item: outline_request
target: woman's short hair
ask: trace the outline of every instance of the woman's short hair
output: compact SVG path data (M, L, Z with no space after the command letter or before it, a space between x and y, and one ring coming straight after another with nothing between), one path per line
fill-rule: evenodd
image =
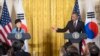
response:
M16 19L15 22L16 25L19 21L20 22L22 21L20 19Z

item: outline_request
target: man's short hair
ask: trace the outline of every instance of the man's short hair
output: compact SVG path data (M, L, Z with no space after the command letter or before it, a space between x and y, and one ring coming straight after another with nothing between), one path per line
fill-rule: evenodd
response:
M93 43L88 43L88 45L89 51L91 56L96 55L98 56L100 51L100 50L96 44L94 43L96 42L91 42Z
M21 43L19 41L16 41L12 44L12 48L15 50L13 51L17 51L21 50Z
M16 19L15 22L16 25L19 21L20 22L22 21L20 19Z
M22 48L24 44L24 41L23 40L19 40L19 43L20 41Z
M76 14L78 17L78 13L77 12L73 12L72 14Z
M63 47L64 47L65 50L69 47L67 46L71 46L73 44L70 42L66 42Z
M72 45L68 47L66 51L66 56L79 56L78 49L73 45Z

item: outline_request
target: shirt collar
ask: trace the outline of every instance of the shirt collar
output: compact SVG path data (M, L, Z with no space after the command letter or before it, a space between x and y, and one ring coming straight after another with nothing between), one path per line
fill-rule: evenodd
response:
M75 22L77 25L78 19L74 21L73 24Z
M75 21L77 25L78 22L78 19Z

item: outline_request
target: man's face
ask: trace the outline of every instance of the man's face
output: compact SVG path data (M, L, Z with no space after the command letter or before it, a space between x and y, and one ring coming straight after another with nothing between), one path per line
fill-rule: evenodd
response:
M16 23L16 26L19 28L21 28L21 22Z
M71 19L74 21L78 19L78 16L76 14L72 14Z

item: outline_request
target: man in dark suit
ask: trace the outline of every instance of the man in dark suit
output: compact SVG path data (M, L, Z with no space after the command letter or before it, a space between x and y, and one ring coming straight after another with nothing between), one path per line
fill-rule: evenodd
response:
M59 32L66 32L68 29L70 33L76 32L81 33L81 32L84 33L84 22L83 22L79 20L78 19L78 14L74 12L71 17L71 19L66 26L67 27L62 28L64 29L59 28L55 28L56 31Z
M71 19L66 26L67 27L62 28L64 29L58 28L53 27L53 31L54 30L57 32L66 32L68 29L70 33L76 32L80 33L84 33L84 22L80 21L78 18L78 14L74 12L73 11L71 18ZM82 46L82 43L80 43L80 50ZM70 40L69 41L70 43ZM81 53L81 50L80 51Z

